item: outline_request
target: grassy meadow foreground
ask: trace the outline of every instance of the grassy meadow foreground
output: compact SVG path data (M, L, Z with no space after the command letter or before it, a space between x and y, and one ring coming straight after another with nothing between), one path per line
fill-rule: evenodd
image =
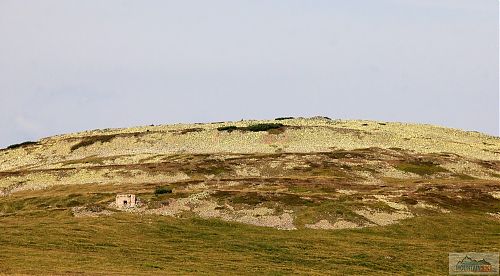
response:
M99 130L56 136L12 146L0 151L0 273L13 274L140 274L163 273L238 274L387 275L442 275L448 273L448 252L500 252L500 139L482 134L432 126L366 121L341 121L318 117L307 119L281 118L277 120L139 127L135 128ZM114 204L115 196L124 193L134 194L141 200L136 208L120 208Z

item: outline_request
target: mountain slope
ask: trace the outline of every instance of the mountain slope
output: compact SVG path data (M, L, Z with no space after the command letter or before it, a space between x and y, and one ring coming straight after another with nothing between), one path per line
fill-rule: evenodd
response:
M368 121L342 121L318 117L307 119L291 119L142 127L91 131L45 138L37 142L14 146L0 152L0 225L14 225L18 221L55 222L70 240L79 237L69 225L84 224L88 242L92 248L105 241L90 233L94 224L113 238L109 243L116 244L120 238L114 235L123 222L143 230L140 234L128 231L126 235L136 235L147 244L167 242L155 226L186 238L183 242L197 248L184 253L192 258L218 243L232 253L233 245L217 238L197 240L192 232L196 227L201 227L199 235L219 235L212 229L220 229L220 235L231 241L231 231L238 231L248 245L263 237L268 246L275 246L264 231L270 231L292 254L299 254L290 239L304 241L324 231L342 233L344 238L359 245L339 244L339 235L329 233L326 243L339 248L309 248L317 253L309 265L287 264L297 272L321 274L321 260L333 251L340 257L330 261L343 269L343 273L381 274L386 267L393 273L443 274L442 262L432 264L432 258L456 250L499 250L499 240L482 241L472 232L470 223L476 223L478 230L488 237L500 230L500 138L482 134L432 126ZM430 251L425 259L413 259L410 251L402 251L397 257L382 248L382 244L397 247L398 240L409 243L416 237ZM138 207L124 209L114 205L115 194L134 193L140 200ZM265 243L245 250L245 256L252 258L264 252L270 258L283 258L287 255L277 249L268 253ZM451 233L460 233L460 248L447 242L456 238L447 235L436 238L427 227L427 222L444 231L456 227ZM151 265L112 270L136 273L170 267L143 261ZM0 226L1 233L30 233L26 226ZM60 273L62 270L24 270L0 262L0 266L11 267L7 272L43 272ZM56 238L49 226L38 240L42 244ZM26 247L26 240L10 237L24 246L7 242L12 253ZM112 252L112 248L103 248L101 253L86 253L93 258L103 258ZM150 248L152 260L169 253ZM208 273L223 273L216 269L211 270L202 261L199 270ZM359 243L367 239L377 246L372 251ZM124 256L113 263L120 266L132 261ZM239 272L260 271L273 272L245 266ZM356 251L367 251L366 260L358 259ZM76 262L75 271L86 271L84 263ZM345 261L361 264L351 272ZM105 272L103 265L92 261L93 267ZM385 252L387 259L378 259L378 252ZM15 265L17 259L1 253ZM176 272L185 273L189 271L178 267ZM41 263L50 264L49 260L38 258ZM223 265L234 268L229 259ZM54 251L67 250L68 244ZM61 268L74 266L63 262ZM138 223L152 223L151 228ZM330 275L333 267L325 266ZM382 243L380 235L387 237ZM165 246L174 246L170 241ZM133 245L140 251L140 245Z

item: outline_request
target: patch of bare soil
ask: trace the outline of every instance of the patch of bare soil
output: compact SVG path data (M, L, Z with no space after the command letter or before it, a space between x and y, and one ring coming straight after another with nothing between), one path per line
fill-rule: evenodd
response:
M281 214L276 214L275 210L270 208L262 207L235 210L231 205L220 205L215 201L209 198L210 193L205 191L200 193L194 194L186 198L171 199L168 204L159 208L140 211L149 214L154 214L177 217L185 212L191 212L196 215L203 218L218 218L227 221L231 221L260 226L276 228L282 230L292 230L296 229L293 223L292 211L286 211Z
M374 195L375 198L381 202L382 202L389 206L390 207L399 211L407 211L408 209L408 207L404 204L391 201L388 199L395 198L385 195Z
M368 208L354 211L358 214L362 216L369 220L377 225L382 226L394 224L401 220L411 218L415 216L411 212L401 211L391 212L387 212L379 211Z
M450 211L444 208L440 207L436 205L430 204L423 201L419 201L414 207L424 209L436 211L438 211L442 213L450 213Z
M296 228L293 222L293 217L291 212L284 212L283 214L277 215L274 210L267 210L262 214L258 208L254 209L248 210L243 210L236 213L236 216L233 217L236 222L244 223L258 226L271 227L276 228L282 230L295 230Z

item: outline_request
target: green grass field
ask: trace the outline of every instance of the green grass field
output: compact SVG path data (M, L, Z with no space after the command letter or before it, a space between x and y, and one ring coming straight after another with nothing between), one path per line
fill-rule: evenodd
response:
M430 217L417 217L391 226L367 228L354 230L308 230L284 231L268 228L194 218L184 219L123 213L115 214L109 217L89 218L74 218L66 208L43 211L23 212L0 216L0 273L59 274L149 274L153 273L176 274L196 273L205 274L253 274L278 275L299 273L317 275L446 275L448 267L448 252L481 251L500 252L500 223L479 213L443 214Z

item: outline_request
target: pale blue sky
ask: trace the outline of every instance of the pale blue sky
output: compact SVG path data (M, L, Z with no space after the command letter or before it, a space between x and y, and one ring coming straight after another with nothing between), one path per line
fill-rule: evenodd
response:
M273 118L280 116L310 116L319 115L347 119L366 119L428 123L479 131L497 135L499 126L498 69L498 0L318 0L314 1L270 0L152 1L84 0L0 0L0 147L27 140L34 140L46 136L89 129L153 124Z

